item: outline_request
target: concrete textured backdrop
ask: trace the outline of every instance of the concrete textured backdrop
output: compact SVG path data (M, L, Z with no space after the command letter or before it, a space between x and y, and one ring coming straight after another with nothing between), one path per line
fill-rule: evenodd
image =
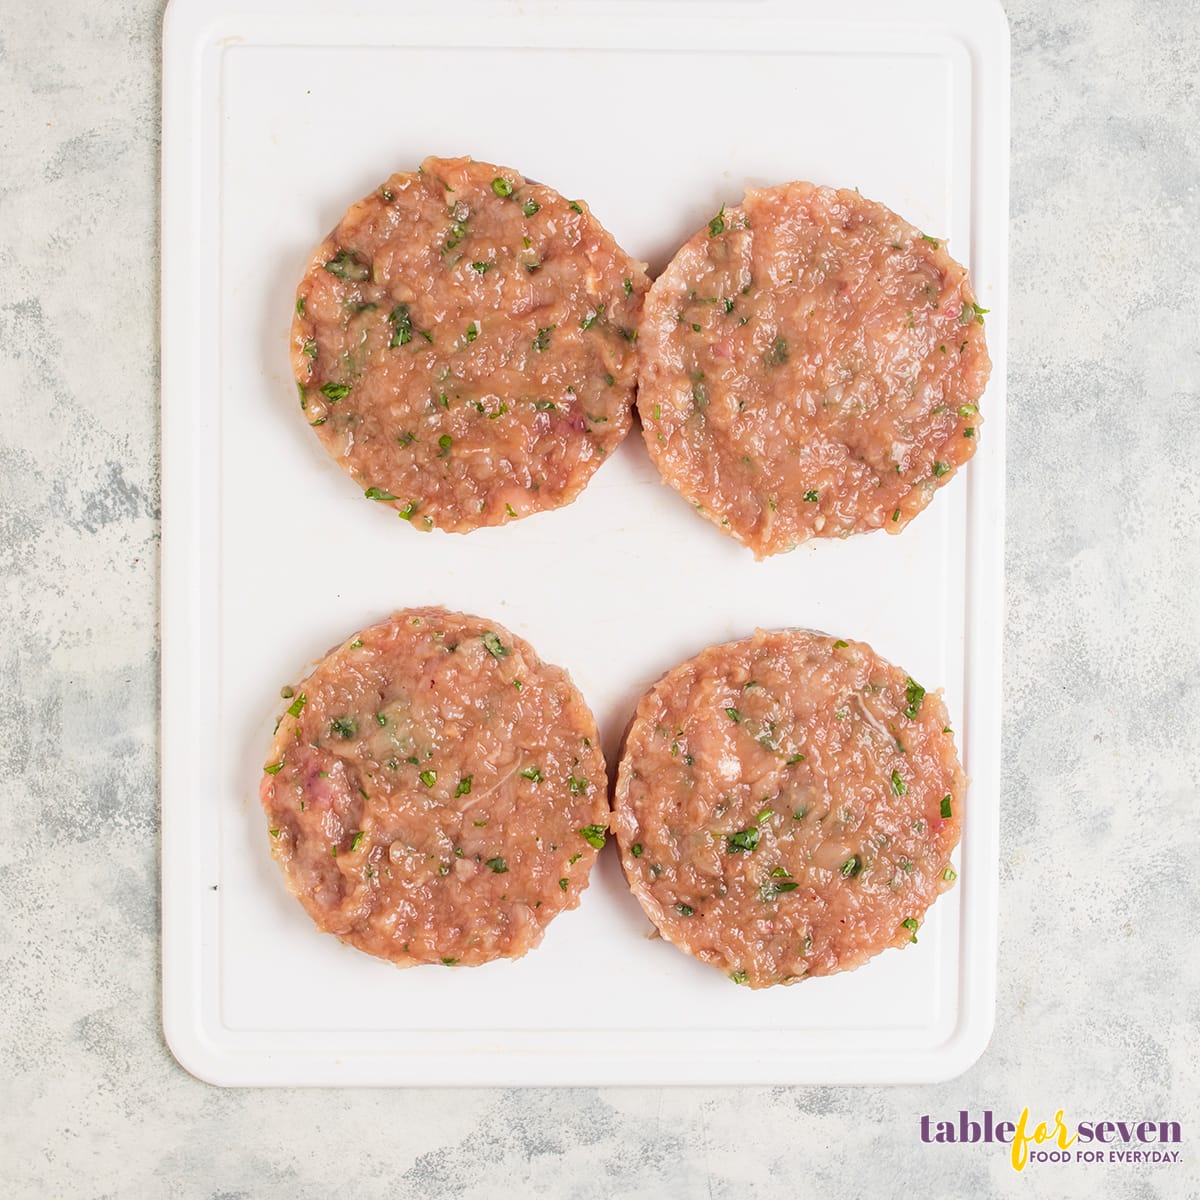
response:
M632 1090L218 1091L176 1066L160 1035L157 810L157 217L160 0L15 2L0 26L0 405L0 548L5 616L0 632L0 1036L0 1194L10 1197L312 1197L343 1189L357 1197L703 1197L829 1195L1168 1197L1200 1195L1200 1116L1197 828L1191 802L1200 772L1200 622L1196 406L1200 405L1200 20L1192 0L1098 0L1088 5L1009 0L1014 52L1008 598L1000 978L996 1035L980 1062L959 1080L933 1087ZM996 1149L923 1146L915 1134L918 1115L988 1107L1010 1115L1028 1104L1035 1112L1183 1121L1184 1166L1033 1167L1017 1177Z

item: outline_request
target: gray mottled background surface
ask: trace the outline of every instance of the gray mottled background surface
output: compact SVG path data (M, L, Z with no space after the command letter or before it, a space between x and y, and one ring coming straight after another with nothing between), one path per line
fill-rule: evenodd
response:
M222 1091L195 1081L175 1064L160 1037L157 816L157 243L159 0L15 0L0 24L0 538L4 609L0 630L0 1195L15 1197L319 1197L342 1187L352 1197L554 1197L931 1196L1170 1197L1200 1194L1198 851L1200 564L1197 410L1200 406L1200 18L1192 0L1010 1L1014 56L1010 502L1000 980L996 1035L981 1061L958 1081L926 1088L692 1090ZM922 1146L917 1116L985 1106L1010 1115L1028 1103L1036 1113L1182 1120L1185 1165L1032 1167L1016 1177L997 1148Z

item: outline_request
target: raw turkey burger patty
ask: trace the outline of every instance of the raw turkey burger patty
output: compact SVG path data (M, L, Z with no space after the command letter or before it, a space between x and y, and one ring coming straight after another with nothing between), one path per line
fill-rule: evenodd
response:
M426 963L471 965L520 956L540 942L546 925L562 910L576 907L605 832L608 815L606 771L593 716L563 669L542 663L530 646L495 623L435 608L405 610L361 632L329 654L297 688L274 736L260 789L273 851L287 883L319 927L364 951L404 966Z
M661 475L706 517L761 556L788 550L812 536L840 536L882 528L898 533L976 450L979 401L990 371L980 310L964 270L941 246L883 206L852 192L792 183L748 192L742 206L725 209L682 247L648 294L639 341L641 372L638 408L646 443Z
M528 181L512 169L465 159L427 158L416 173L398 173L351 209L316 251L298 290L291 340L292 363L306 419L337 462L362 486L368 498L391 505L416 528L466 532L563 505L574 499L629 430L636 374L634 342L647 280L643 267L622 251L584 204Z
M644 910L668 941L740 982L757 988L852 969L887 947L911 943L929 904L956 879L948 860L959 839L966 782L956 756L945 705L864 645L799 631L759 632L749 639L708 649L669 672L640 702L619 765L613 823L627 879Z

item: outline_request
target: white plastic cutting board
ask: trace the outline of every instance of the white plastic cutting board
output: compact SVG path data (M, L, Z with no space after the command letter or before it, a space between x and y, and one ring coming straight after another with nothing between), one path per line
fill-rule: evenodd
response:
M163 882L164 1024L171 1049L192 1073L221 1084L540 1084L893 1082L948 1078L982 1052L993 1022L1000 716L1009 32L996 0L858 4L458 0L454 4L373 0L172 0L165 20L163 214ZM361 496L307 429L298 410L285 347L295 288L310 252L349 204L430 152L502 162L589 203L620 242L657 272L684 239L748 185L799 179L858 188L948 244L974 273L994 364L978 455L900 538L880 534L812 545L763 564L701 519L659 481L635 433L569 508L467 537L419 533ZM936 903L915 947L886 953L856 972L755 993L654 939L607 848L579 910L559 916L532 955L472 970L394 969L316 932L271 861L256 789L281 687L336 641L399 607L432 603L494 617L569 670L599 719L610 760L636 699L667 667L709 645L765 627L799 625L865 640L930 688L943 685L972 782L957 887Z

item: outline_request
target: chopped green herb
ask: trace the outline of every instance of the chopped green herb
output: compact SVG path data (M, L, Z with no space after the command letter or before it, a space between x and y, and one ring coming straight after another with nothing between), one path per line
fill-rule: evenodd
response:
M336 403L345 397L351 390L351 386L332 382L327 382L318 390L329 400Z
M535 409L539 411L545 411L556 410L557 406L553 401L542 399L534 402Z
M371 272L369 266L358 261L354 253L343 249L332 259L324 263L324 269L335 276L342 279L357 282L365 281Z
M744 985L748 983L748 973L744 970L739 970L730 974L731 981L738 985Z
M940 805L940 814L943 819L950 819L952 815L952 798L949 793L942 798Z
M949 464L941 461L935 461L933 468L934 477L939 478L945 475L952 469Z
M431 788L437 780L437 773L433 770L427 769L419 772L418 777L420 781L426 788Z
M631 847L631 853L633 857L640 858L643 853L643 847L641 843L634 843Z
M489 631L483 634L481 639L485 648L494 658L499 659L509 656L510 650L502 644L496 633Z
M473 775L469 775L462 778L457 785L454 794L456 798L461 796L470 794L472 787Z
M439 437L438 442L442 457L448 456L453 443L452 435L444 434Z
M503 857L493 857L485 862L485 865L494 873L500 874L508 871L507 865Z
M862 868L862 862L858 855L853 855L841 865L840 872L843 877L851 878L857 876L860 872Z
M942 879L947 882L954 882L957 878L957 873L951 866L947 866L942 873Z
M753 826L727 836L727 853L732 854L742 852L753 852L757 847L760 837L760 830L757 826Z
M492 180L492 191L499 197L506 198L512 195L514 189L512 184L505 178L498 176Z
M478 336L479 332L479 328L476 322L472 321L467 327L465 335L468 342L473 342Z
M388 319L394 329L389 344L389 348L396 348L411 341L412 333L412 324L408 304L399 304L391 313Z
M458 960L452 957L443 957L441 960L442 965L451 966L455 965Z
M900 508L896 508L893 513L891 518L893 522L898 522L901 512Z
M901 922L902 927L908 930L911 934L911 942L916 944L917 940L916 933L919 927L918 921L914 918L910 917Z
M302 353L311 360L315 360L318 356L318 347L316 341L312 339L308 339L303 343Z
M398 498L391 493L377 487L369 487L364 493L365 498L378 501L391 501Z
M610 373L606 373L604 377L607 386L613 386L615 382L615 377Z
M973 438L976 432L974 427L968 427L963 430L963 436L967 438Z
M269 834L272 838L279 838L281 831L279 828L272 828L268 830Z
M626 277L623 282L624 293L627 296L631 295L633 290L633 284L631 278Z
M939 241L925 234L921 234L921 239L931 244L935 250L940 248L940 244Z
M785 364L789 358L789 345L783 336L777 335L771 347L764 356L764 361L768 367L775 367Z
M536 351L540 352L545 350L549 347L550 336L551 332L556 328L556 324L551 326L539 328L536 336L532 344L532 348Z
M333 719L330 726L331 734L336 734L347 741L357 734L357 720L352 717L341 716Z
M706 385L700 381L693 384L692 393L694 403L697 408L703 408L707 406L709 399L708 391Z
M836 649L847 648L849 644L847 641L840 639L834 642L834 648Z
M718 236L725 231L726 227L725 216L725 209L723 205L715 217L711 219L708 226L710 238Z
M376 714L375 718L377 723L381 727L385 727L387 724L387 716L381 712Z
M693 915L694 911L692 906L682 903L675 904L675 907L677 912L682 916L689 917Z
M577 833L590 845L598 849L604 847L606 829L605 825L593 824L578 829Z
M535 200L531 199L527 199L523 207L523 212L526 217L531 217L537 213L540 209L540 204Z
M545 778L538 767L531 767L522 770L518 773L523 777L535 783L540 783Z
M803 493L803 501L809 503L815 503L819 502L819 491L815 489L811 489Z
M398 511L398 516L402 519L411 520L417 509L417 501L409 501L404 507Z
M735 306L734 300L730 298L725 298L723 302L723 309L726 314L728 314L732 312Z
M920 711L923 699L926 693L924 688L910 677L906 682L906 705L903 710L905 716L911 720L916 718Z
M275 763L267 765L264 768L265 773L273 776L278 774L282 769L285 763L281 760Z
M966 417L974 415L979 411L977 406L972 404L959 406L958 410L958 414L963 417Z
M571 795L581 795L586 793L588 786L588 782L586 778L578 778L571 776L568 781L568 788Z
M305 297L299 297L296 302L295 310L297 315L304 315L305 309Z
M777 882L770 880L762 882L759 889L760 897L764 902L770 902L776 899L779 895L789 893L797 889L799 885L796 881L786 880Z
M984 315L991 311L981 307L976 303L972 301L963 303L959 318L960 323L964 325L975 323L984 324Z
M505 507L506 515L512 518L516 518L518 515L516 511L512 508L511 504L506 502ZM520 688L520 681L515 681L517 687Z
M907 785L900 775L898 771L894 769L891 774L891 788L894 795L899 796L903 796L907 791Z
M304 693L301 693L287 710L287 714L295 718L299 717L306 703L306 697Z
M478 261L471 264L472 269L481 275L485 274L490 269L493 264L488 262Z
M560 878L559 883L560 889L565 892L567 891L569 886L569 882L567 878Z
M573 200L569 202L568 207L579 215L583 213L582 207L578 201Z
M365 835L363 831L359 831L354 834L349 851L353 852L357 851L363 840Z

